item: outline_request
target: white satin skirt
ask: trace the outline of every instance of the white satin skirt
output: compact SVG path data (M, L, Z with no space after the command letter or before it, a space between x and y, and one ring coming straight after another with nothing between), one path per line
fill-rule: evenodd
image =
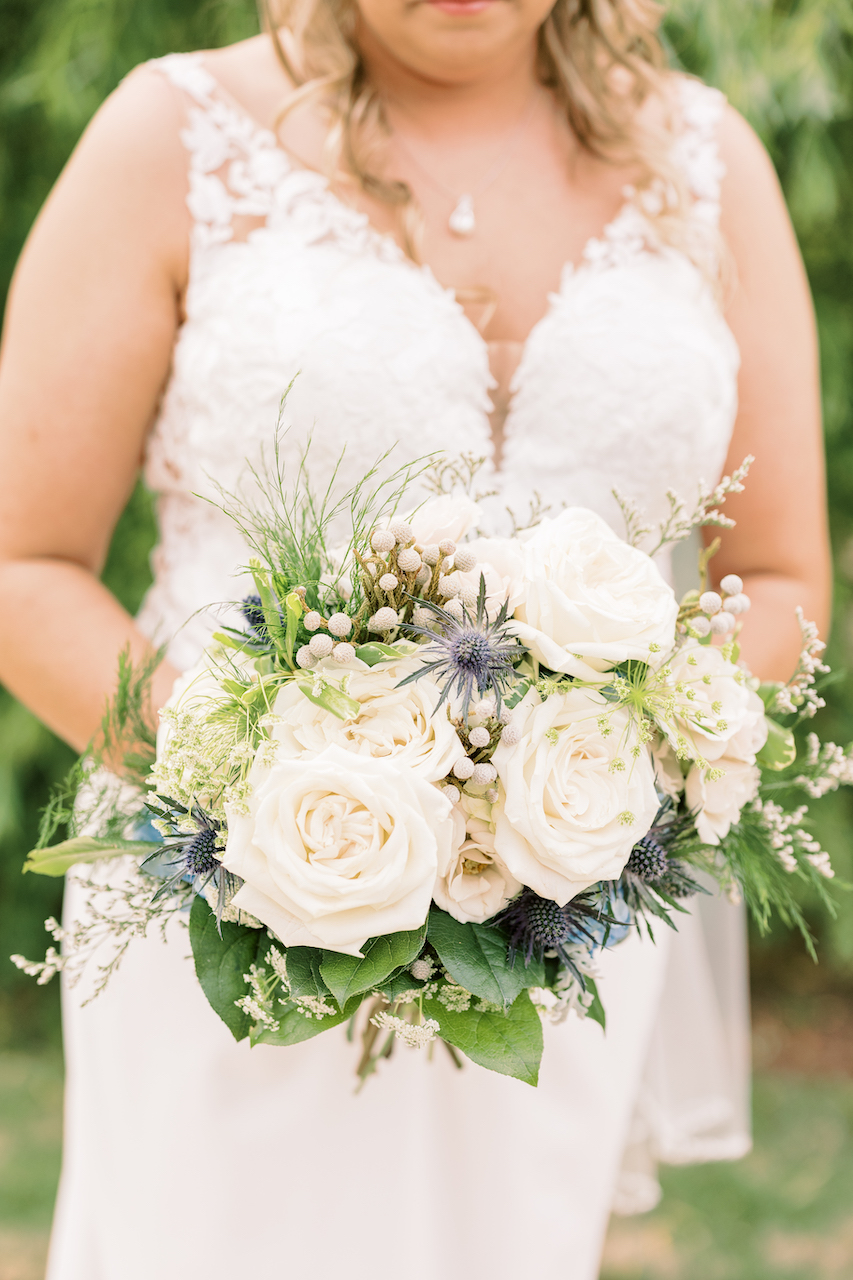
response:
M134 942L107 991L83 1009L84 985L64 994L67 1080L64 1163L46 1280L367 1280L513 1280L539 1272L554 1280L595 1280L610 1211L643 1212L658 1199L655 1162L737 1158L749 1148L744 930L741 912L719 899L704 899L675 934L662 926L656 945L635 935L600 958L608 1029L576 1019L545 1029L545 1050L538 1089L466 1063L460 1072L440 1045L432 1056L400 1046L356 1096L354 1071L359 1051L340 1027L290 1049L236 1044L207 1004L194 975L186 930L174 922L167 945L157 936ZM66 913L76 913L81 889L70 883Z

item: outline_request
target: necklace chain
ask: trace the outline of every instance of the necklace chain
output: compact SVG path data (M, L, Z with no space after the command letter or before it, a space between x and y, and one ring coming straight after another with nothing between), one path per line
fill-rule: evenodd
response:
M507 136L503 152L475 187L461 193L451 188L427 169L397 130L391 130L399 147L432 186L454 201L454 206L448 220L448 227L453 234L468 238L476 232L476 220L474 210L474 196L482 194L500 177L511 159L518 141L532 117L537 98L535 91L524 111Z

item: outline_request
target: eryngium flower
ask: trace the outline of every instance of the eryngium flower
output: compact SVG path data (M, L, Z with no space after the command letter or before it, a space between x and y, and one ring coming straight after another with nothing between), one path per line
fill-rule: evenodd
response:
M591 948L601 945L600 929L593 929L594 925L614 925L620 923L605 911L599 898L590 894L581 894L561 907L554 901L541 897L528 887L490 922L508 935L508 958L512 966L518 953L522 954L526 965L533 959L541 960L546 952L553 951L584 987L584 980L569 949L572 944Z
M662 845L650 835L645 835L634 845L625 869L637 876L642 880L653 882L660 879L666 872L668 863L666 852Z
M462 717L467 720L470 702L475 690L481 696L490 692L494 695L499 716L502 698L507 688L517 677L514 667L526 651L507 628L507 604L503 606L494 621L489 621L485 604L485 577L481 574L476 612L472 614L465 606L461 622L445 609L426 598L418 601L419 607L429 611L441 628L439 634L415 623L405 624L403 631L430 639L432 643L426 649L425 658L434 658L400 682L402 686L430 672L441 691L438 707L453 692L462 700Z
M217 924L224 908L241 884L240 879L221 867L221 856L225 848L222 824L196 803L188 810L173 800L157 795L158 805L149 802L147 806L162 824L168 824L172 829L164 838L163 846L145 859L141 867L150 874L164 879L164 883L154 896L154 901L166 895L182 880L191 881L195 893L201 893L211 882L217 890ZM196 830L183 830L190 820Z

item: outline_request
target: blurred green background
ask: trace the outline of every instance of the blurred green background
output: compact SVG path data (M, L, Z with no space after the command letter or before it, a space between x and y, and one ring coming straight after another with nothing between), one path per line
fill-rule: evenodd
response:
M666 1207L640 1224L617 1226L611 1239L607 1277L785 1277L853 1276L853 1085L827 1079L853 1075L853 893L840 894L837 918L807 902L821 950L820 968L805 960L799 943L778 933L753 941L753 983L758 1041L758 1151L740 1166L671 1172ZM852 0L671 0L664 27L673 62L721 87L762 136L779 171L809 271L820 326L831 520L836 559L835 619L829 658L837 672L853 668L853 67ZM258 31L253 0L0 0L0 296L4 294L27 230L86 122L124 74L140 61L169 51L221 45ZM61 908L58 884L19 874L47 789L70 765L71 753L0 688L0 1260L0 1280L29 1280L38 1275L56 1170L59 1081L58 991L23 978L4 958L14 951L37 957L44 948L43 919ZM149 580L148 555L155 534L150 501L139 487L117 528L104 579L130 609L137 606ZM837 792L815 808L815 829L841 877L853 881L853 792ZM853 738L853 681L844 678L832 689L832 707L821 715L820 733L844 744Z

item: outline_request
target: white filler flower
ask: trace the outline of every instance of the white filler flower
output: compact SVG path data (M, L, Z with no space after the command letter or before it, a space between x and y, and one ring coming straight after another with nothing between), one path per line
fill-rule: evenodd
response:
M275 723L272 732L278 758L314 757L333 743L357 754L387 760L412 768L428 781L437 781L449 775L455 763L465 756L465 750L449 718L446 706L436 712L441 690L426 675L401 689L396 686L411 672L424 666L419 656L370 667L358 660L343 665L327 661L313 668L312 675L327 675L330 683L340 684L342 671L347 673L346 693L362 705L357 718L346 721L308 700L294 682L284 686L277 696L274 706Z
M540 701L535 693L528 693L512 716L522 735L516 745L499 744L493 758L506 795L495 807L495 851L519 881L562 905L597 880L618 878L635 842L649 830L658 808L650 751L636 741L628 713L621 709L608 712L605 700L592 691L576 688Z
M520 535L525 555L523 595L514 612L518 637L543 664L555 671L585 675L584 664L600 671L628 659L650 660L650 654L668 652L673 645L678 608L675 596L650 557L621 540L597 514L583 508L568 508L553 519L545 518L537 527Z
M223 864L245 880L232 903L254 914L287 945L310 945L355 955L369 937L419 928L426 918L439 865L446 866L453 848L453 828L449 802L437 789L409 769L332 746L313 759L281 760L268 770L254 766L248 816L229 811L229 835Z
M454 808L455 846L447 866L441 870L435 884L433 896L438 905L460 922L480 923L497 914L522 887L495 852L495 828L492 819L492 806L487 800L463 794Z

